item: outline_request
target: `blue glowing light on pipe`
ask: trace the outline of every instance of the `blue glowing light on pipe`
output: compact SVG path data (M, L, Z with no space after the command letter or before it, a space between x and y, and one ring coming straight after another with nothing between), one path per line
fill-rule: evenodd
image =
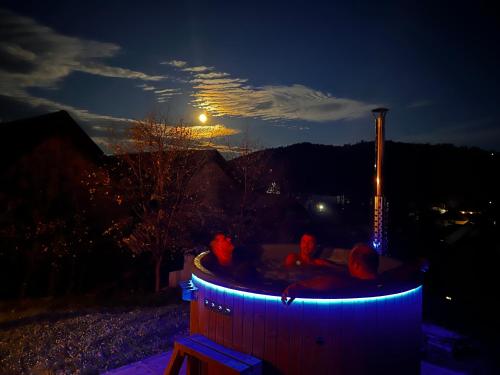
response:
M298 302L308 304L336 304L357 303L378 302L386 300L397 299L403 298L421 292L422 286L415 287L417 288L402 292L393 294L370 297L344 298L296 298L294 303ZM281 296L277 296L244 291L237 290L215 284L204 280L192 274L192 279L194 283L217 291L226 293L234 296L241 297L252 298L267 301L276 301L281 302Z

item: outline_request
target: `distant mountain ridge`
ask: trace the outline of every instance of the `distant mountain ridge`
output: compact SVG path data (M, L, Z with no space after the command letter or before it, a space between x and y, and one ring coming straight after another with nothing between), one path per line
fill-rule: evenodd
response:
M385 145L384 166L384 183L385 195L391 200L419 203L441 202L449 204L483 205L498 196L500 191L500 155L475 148L459 147L447 144L431 145L387 141ZM282 191L291 194L302 194L345 195L359 199L369 199L373 193L374 160L375 152L374 142L362 142L354 145L334 146L305 143L259 151L267 162L266 168L272 170L267 176L267 183L278 182ZM230 165L242 162L237 159L229 161Z
M373 193L373 181L375 148L373 142L362 142L352 145L337 146L302 143L258 151L252 154L227 161L215 150L200 151L200 157L206 158L207 166L197 182L217 191L213 197L220 202L227 198L230 191L234 192L240 188L238 180L238 164L246 158L259 160L255 163L259 170L259 186L263 193L272 182L276 182L283 194L296 195L342 195L365 201L370 200ZM387 141L385 147L384 170L384 191L389 200L411 204L430 203L480 207L491 200L498 200L500 189L500 155L475 148L459 147L448 144L428 145ZM31 152L40 144L54 138L69 140L84 157L97 163L105 157L101 150L65 110L54 113L0 124L4 142L0 164L4 168L19 158Z

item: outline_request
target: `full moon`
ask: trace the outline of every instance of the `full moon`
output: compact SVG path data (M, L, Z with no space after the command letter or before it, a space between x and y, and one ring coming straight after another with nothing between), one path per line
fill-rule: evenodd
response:
M201 114L200 114L198 118L200 119L198 120L202 123L205 123L207 120L207 116L203 113Z

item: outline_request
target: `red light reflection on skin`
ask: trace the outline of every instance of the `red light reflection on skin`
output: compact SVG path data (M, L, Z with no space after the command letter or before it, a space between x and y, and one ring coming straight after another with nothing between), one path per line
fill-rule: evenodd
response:
M377 279L378 275L377 271L379 261L378 254L371 248L364 244L358 244L354 246L349 255L348 266L349 272L352 278L363 280L372 280ZM293 283L288 286L282 293L282 302L287 305L291 304L300 291L314 291L321 292L333 290L349 285L349 281L335 274L319 276Z
M306 233L302 235L300 242L300 249L299 253L291 253L286 256L284 263L285 267L289 268L295 266L305 265L328 266L332 263L326 260L317 258L313 258L314 250L315 252L317 242L315 236Z
M232 255L234 250L234 246L232 243L231 238L221 233L219 233L214 236L214 239L210 243L210 247L212 251L217 259L219 264L223 266L230 266L232 263Z
M356 244L353 248L349 254L348 264L348 268L351 275L356 278L364 280L372 280L377 278L377 273L379 262L379 258L377 253L371 248L365 244Z

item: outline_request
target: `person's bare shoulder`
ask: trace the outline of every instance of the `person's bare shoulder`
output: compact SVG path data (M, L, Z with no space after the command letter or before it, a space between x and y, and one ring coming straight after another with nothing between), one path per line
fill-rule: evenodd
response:
M289 253L285 258L285 259L284 263L286 267L290 267L294 266L299 258L298 259L298 254L294 253Z

